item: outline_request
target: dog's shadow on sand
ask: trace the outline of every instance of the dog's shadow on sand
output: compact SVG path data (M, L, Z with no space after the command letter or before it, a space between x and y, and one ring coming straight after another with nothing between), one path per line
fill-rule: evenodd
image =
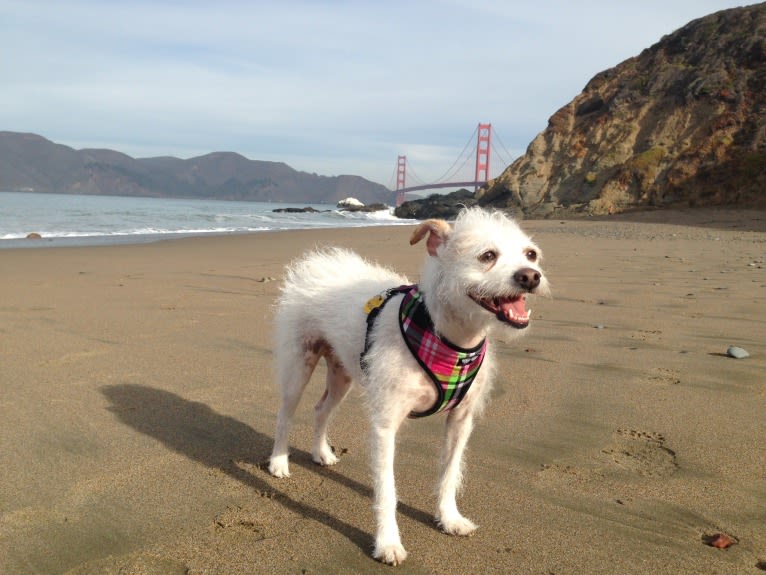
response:
M102 387L101 391L111 403L108 409L116 415L120 421L140 432L161 442L168 448L208 467L222 471L258 493L272 493L274 499L291 511L326 525L347 538L367 553L371 548L372 535L305 502L295 500L273 485L279 481L271 477L266 469L267 456L273 442L272 438L233 418L216 412L204 403L191 401L168 391L136 384L120 384ZM321 467L313 463L308 452L292 449L291 462L366 497L372 497L372 489L327 467ZM401 513L419 522L433 526L432 515L400 502L397 509Z

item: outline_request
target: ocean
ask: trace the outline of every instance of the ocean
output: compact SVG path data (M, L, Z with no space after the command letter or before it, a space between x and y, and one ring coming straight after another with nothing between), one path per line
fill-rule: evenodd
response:
M170 238L217 234L247 233L280 230L355 227L383 225L412 224L413 220L403 220L395 217L392 210L367 213L340 212L334 205L312 204L289 204L209 200L169 199L6 192L0 192L0 248L99 245L122 243L141 243ZM275 213L273 209L311 206L322 213ZM42 240L26 240L29 233L41 234Z

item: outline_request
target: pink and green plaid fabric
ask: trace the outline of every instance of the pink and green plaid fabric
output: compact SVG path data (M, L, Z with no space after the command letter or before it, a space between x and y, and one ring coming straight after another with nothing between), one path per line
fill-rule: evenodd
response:
M463 349L453 344L435 333L432 321L417 285L408 286L400 306L400 327L406 343L414 356L435 384L439 396L433 407L424 412L412 412L409 417L421 417L451 409L457 406L467 393L481 366L486 352L487 344L486 339L473 349Z

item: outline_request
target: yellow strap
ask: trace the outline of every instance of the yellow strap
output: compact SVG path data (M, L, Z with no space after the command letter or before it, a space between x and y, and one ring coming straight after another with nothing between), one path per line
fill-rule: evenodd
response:
M385 301L382 295L378 294L366 302L364 306L364 310L365 314L369 315L373 310L381 306Z

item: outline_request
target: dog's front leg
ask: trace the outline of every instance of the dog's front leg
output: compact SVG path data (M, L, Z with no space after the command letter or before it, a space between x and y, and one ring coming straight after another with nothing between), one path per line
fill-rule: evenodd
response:
M456 502L456 494L460 487L462 480L462 461L465 448L473 427L473 415L471 409L465 405L448 412L445 436L441 462L442 466L438 492L438 503L436 519L440 527L445 533L464 536L470 535L478 528L473 522L463 516L458 510Z
M374 512L376 523L376 532L373 556L382 562L393 565L398 565L406 559L407 553L402 545L396 518L397 497L395 488L394 465L395 442L396 434L406 414L402 414L395 418L374 417L371 425L372 441L372 469L374 484Z

